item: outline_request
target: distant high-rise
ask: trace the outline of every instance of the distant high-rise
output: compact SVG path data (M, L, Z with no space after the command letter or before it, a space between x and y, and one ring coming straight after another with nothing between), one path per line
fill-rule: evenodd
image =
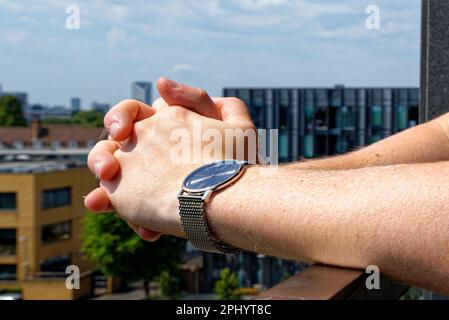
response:
M70 107L72 111L73 112L75 113L80 111L81 109L81 99L78 97L72 97L70 101Z
M140 101L148 105L152 105L152 83L150 82L134 82L132 85L132 98Z

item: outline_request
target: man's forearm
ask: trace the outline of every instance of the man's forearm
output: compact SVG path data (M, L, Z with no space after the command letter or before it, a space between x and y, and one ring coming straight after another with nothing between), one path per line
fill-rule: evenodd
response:
M371 166L381 166L398 164L425 163L449 160L449 141L448 137L449 129L449 114L422 125L409 129L362 149L344 155L315 160L305 161L295 163L290 166L300 169L327 170L339 170L359 168Z
M449 191L449 163L434 163L366 168L353 170L327 171L298 170L287 166L278 168L274 174L269 172L274 168L260 167L251 167L237 183L214 196L208 209L208 216L212 229L221 240L241 248L290 259L315 261L340 266L362 268L372 264L377 265L383 273L401 281L442 292L449 293Z

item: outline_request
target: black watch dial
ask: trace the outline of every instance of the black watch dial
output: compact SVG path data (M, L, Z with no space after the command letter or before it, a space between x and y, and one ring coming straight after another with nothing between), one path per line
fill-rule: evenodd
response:
M213 190L225 185L229 182L241 172L243 164L240 162L232 160L222 160L224 161L219 161L205 165L191 172L185 179L183 183L183 187L186 191L193 192L200 192L212 189Z

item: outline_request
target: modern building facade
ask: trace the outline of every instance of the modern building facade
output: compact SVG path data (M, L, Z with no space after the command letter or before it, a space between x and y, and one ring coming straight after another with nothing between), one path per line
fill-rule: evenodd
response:
M63 299L73 293L65 291L65 278L59 281L50 278L57 274L64 275L67 265L77 265L82 273L95 269L94 265L83 257L80 250L82 245L81 232L82 226L81 221L85 213L82 195L96 187L97 183L87 168L64 164L60 162L45 162L19 163L15 162L10 165L17 167L27 166L27 173L18 174L9 164L0 164L0 288L21 288L25 298L40 298L33 296L33 292L49 298L53 294L60 295L59 299ZM58 291L54 293L45 293L45 278L50 282L47 287Z
M152 83L150 82L146 82L140 81L142 82L134 82L132 85L132 99L138 100L148 105L152 105Z
M284 162L296 160L302 158L311 158L342 153L373 143L395 133L417 124L419 115L418 107L419 103L419 88L353 88L341 86L336 86L332 88L285 88L274 89L252 88L226 88L223 92L224 96L240 98L247 104L254 122L258 129L279 129L278 143L279 161Z

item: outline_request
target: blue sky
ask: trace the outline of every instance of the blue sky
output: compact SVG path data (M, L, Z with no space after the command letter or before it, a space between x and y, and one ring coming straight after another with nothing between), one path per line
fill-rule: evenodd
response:
M352 86L419 86L419 66L420 0L346 0L341 1L293 0L137 0L130 1L112 0L69 1L57 0L0 0L0 81L5 91L27 91L31 103L67 104L71 96L80 96L83 100L83 107L89 106L92 101L115 103L130 96L130 84L137 80L155 81L159 76L166 76L182 82L206 88L212 95L220 95L223 87L238 86L331 86L337 83ZM366 7L373 4L381 9L381 30L369 30L365 27ZM65 29L66 5L75 4L80 8L81 30Z

